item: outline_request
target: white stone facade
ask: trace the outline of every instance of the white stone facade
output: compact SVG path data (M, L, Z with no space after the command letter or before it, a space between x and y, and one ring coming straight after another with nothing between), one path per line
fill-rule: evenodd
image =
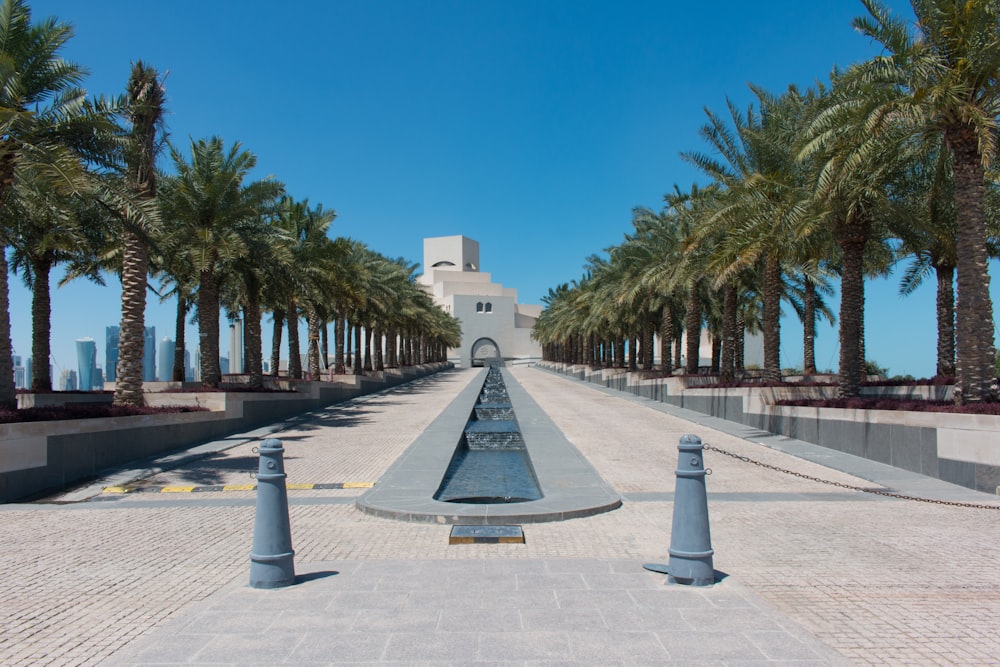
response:
M500 356L509 362L536 360L541 358L541 346L530 338L530 333L542 309L541 305L517 304L517 290L492 282L490 273L480 272L479 243L464 236L447 236L424 239L424 274L417 279L429 292L436 303L460 320L462 328L462 346L449 350L449 360L468 368L473 362L473 355L477 358Z

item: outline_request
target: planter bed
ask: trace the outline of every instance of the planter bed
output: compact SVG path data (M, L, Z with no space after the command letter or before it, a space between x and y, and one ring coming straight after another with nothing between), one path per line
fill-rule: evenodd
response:
M106 470L136 460L184 449L236 433L241 433L318 408L451 368L450 362L409 368L382 378L339 376L332 382L294 382L296 392L162 392L146 394L147 405L198 407L209 411L88 419L0 424L0 502L9 502L56 491L95 477Z
M817 385L760 387L704 388L688 387L684 376L644 379L622 372L592 371L586 367L542 362L539 367L596 384L837 450L993 494L1000 489L1000 416L985 414L961 414L944 412L795 406L777 404L794 398L831 399L836 396L837 387ZM941 401L951 399L951 387L939 385L864 387L862 393L867 396L918 397Z

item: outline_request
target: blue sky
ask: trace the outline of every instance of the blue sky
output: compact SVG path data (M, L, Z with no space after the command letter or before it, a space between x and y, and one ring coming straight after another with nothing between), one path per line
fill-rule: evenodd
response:
M694 3L495 0L352 1L267 3L176 0L169 2L34 0L35 19L53 15L74 25L77 33L64 55L90 69L87 87L94 94L116 95L123 91L132 61L141 59L167 74L170 139L179 145L216 134L257 154L259 178L271 174L286 184L290 194L338 211L331 233L359 239L385 255L421 261L423 237L463 234L481 242L481 268L507 287L518 288L521 302L537 303L550 287L580 277L586 256L622 241L634 206L661 207L663 193L701 179L677 154L705 148L697 134L707 107L724 112L726 96L743 105L750 103L749 81L774 91L825 79L834 65L846 66L874 54L874 46L851 29L850 20L864 11L860 3L847 0ZM933 284L904 300L896 297L897 276L867 285L867 355L895 373L932 376L935 351ZM98 363L103 362L104 326L119 322L120 292L113 276L105 288L78 282L54 291L52 344L56 379L62 367L76 368L73 340L87 335L98 340ZM12 282L11 305L15 354L30 355L30 297L16 278ZM802 365L801 328L792 316L782 322L782 364ZM173 306L151 299L146 319L160 337L173 335ZM816 346L820 368L837 367L836 330L823 326ZM889 6L910 16L909 3L894 0Z

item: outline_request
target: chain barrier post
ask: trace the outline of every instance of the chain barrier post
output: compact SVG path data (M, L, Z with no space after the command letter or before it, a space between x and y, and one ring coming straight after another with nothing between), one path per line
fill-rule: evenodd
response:
M694 435L683 435L678 446L678 459L670 546L668 552L670 557L666 568L656 570L668 574L668 583L698 586L708 586L715 583L715 577L711 542L705 478L707 473L703 461L703 444L701 439Z
M283 448L280 439L271 438L263 441L259 449L260 457L258 474L253 546L251 554L250 586L254 588L269 589L284 587L293 584L295 578L287 495L286 478L283 468Z

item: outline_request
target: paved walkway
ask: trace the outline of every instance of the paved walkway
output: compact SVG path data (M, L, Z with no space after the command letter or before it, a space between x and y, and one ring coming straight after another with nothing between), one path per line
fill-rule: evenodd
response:
M449 526L401 522L364 515L353 504L365 488L289 491L298 584L282 590L260 591L247 588L255 497L248 491L104 494L89 502L0 506L3 543L0 556L0 664L400 664L795 664L999 664L1000 636L994 629L1000 611L999 512L888 499L820 484L706 453L715 566L730 576L709 589L663 585L665 577L641 570L644 562L664 562L669 541L677 441L682 433L695 432L708 443L802 473L862 486L885 485L863 463L838 454L825 462L867 475L860 478L682 418L655 404L619 396L537 370L517 368L513 375L626 502L621 509L593 517L524 526L526 544L448 545ZM458 370L326 410L281 432L290 484L374 483L475 375ZM249 443L144 481L150 487L247 484L257 462ZM958 489L956 497L997 504L993 497ZM923 479L911 482L925 490L937 487ZM908 478L890 484L905 492Z

